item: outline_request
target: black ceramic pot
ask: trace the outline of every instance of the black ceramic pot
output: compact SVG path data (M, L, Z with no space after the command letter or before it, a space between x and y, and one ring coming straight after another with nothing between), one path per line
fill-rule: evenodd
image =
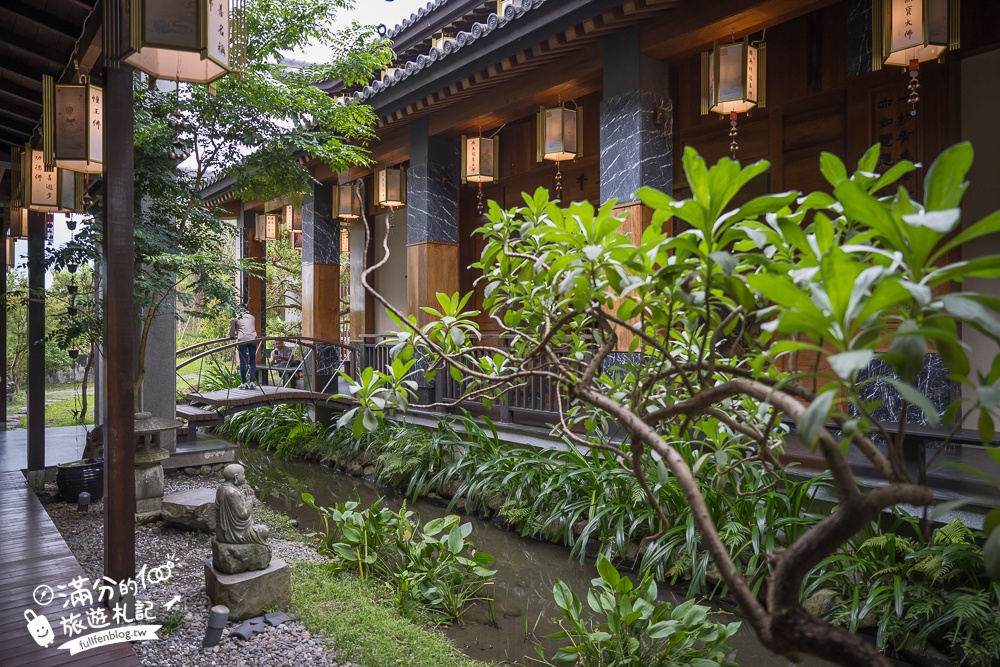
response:
M81 492L89 492L91 496L91 502L103 498L103 461L99 459L88 459L88 460L62 464L57 467L57 484L61 499L66 502L76 503Z

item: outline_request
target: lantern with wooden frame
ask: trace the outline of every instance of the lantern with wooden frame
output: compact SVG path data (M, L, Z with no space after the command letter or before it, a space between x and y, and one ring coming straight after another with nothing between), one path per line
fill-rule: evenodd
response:
M99 174L103 172L103 90L91 84L87 76L77 75L78 82L73 84L55 84L52 77L43 75L42 147L45 165L87 174Z
M23 205L29 210L39 212L54 212L60 210L58 171L54 168L47 168L44 162L43 151L34 149L28 144L24 148L23 181Z
M12 236L4 236L5 256L5 264L8 269L14 267L16 260L15 251L16 245L16 239Z
M911 105L911 115L916 115L916 105L919 101L919 65L923 62L940 59L946 51L959 49L960 43L960 0L873 0L873 70L880 70L883 64L903 67L909 70L908 100Z
M289 231L289 243L291 248L299 252L302 252L302 231Z
M205 84L213 82L230 72L243 56L245 45L242 35L243 0L235 0L231 9L230 0L131 0L131 42L123 60L128 64L156 78Z
M751 43L748 38L726 44L714 43L711 51L702 54L702 115L713 112L730 118L730 155L735 159L738 149L737 134L737 114L747 113L754 107L766 107L766 89L765 74L766 46L763 42Z
M27 210L24 206L24 161L22 148L12 147L10 151L10 194L5 211L5 221L8 233L13 238L27 239Z
M555 181L556 198L562 198L562 179L560 162L581 157L583 150L583 131L582 108L575 105L571 110L560 102L556 107L541 107L538 114L536 126L537 134L537 161L547 160L557 162L557 171Z
M279 216L275 213L263 213L257 215L255 221L255 234L258 241L273 241L277 239L278 220Z
M360 204L357 198L353 196L353 187L351 183L336 185L333 189L333 208L338 218L350 220L360 218L361 212Z
M302 231L302 208L291 205L285 205L282 210L282 218L285 230L289 232Z
M495 181L498 177L498 168L499 140L495 138L486 138L481 135L474 137L461 136L461 145L462 183L473 182L478 183L477 202L477 211L481 214L483 210L483 199L482 184Z
M392 208L406 205L406 197L407 183L406 170L401 167L389 167L378 170L376 175L377 189L377 200L378 205Z

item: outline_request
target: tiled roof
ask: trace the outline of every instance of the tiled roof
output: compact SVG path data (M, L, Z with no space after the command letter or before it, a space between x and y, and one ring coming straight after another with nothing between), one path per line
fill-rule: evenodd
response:
M512 4L507 6L502 15L491 13L481 22L473 22L468 30L460 31L450 39L446 39L441 46L434 46L412 59L394 64L395 70L383 80L375 81L354 93L353 98L362 102L370 100L372 97L475 42L486 37L495 31L501 30L527 13L541 7L548 0L515 0ZM431 0L426 7L411 15L409 20L405 19L386 35L397 39L402 33L432 12L444 6L449 0Z

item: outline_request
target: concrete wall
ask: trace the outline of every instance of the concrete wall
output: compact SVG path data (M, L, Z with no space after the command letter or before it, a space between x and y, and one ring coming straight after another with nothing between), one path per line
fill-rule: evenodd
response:
M389 302L404 313L407 313L407 241L406 206L395 210L389 236L389 245L390 258L386 266L382 267L375 275L374 286ZM373 241L375 245L375 262L381 261L385 253L382 247L385 220L387 213L381 213L374 217L373 229L375 230ZM398 328L387 315L383 306L376 302L375 307L375 333L394 331Z
M997 111L1000 107L1000 50L995 50L962 59L961 67L961 116L962 138L972 142L975 153L975 159L969 178L971 184L963 202L962 227L968 226L1000 208L1000 132L998 128ZM970 356L974 375L978 369L987 371L998 352L996 345L967 325L962 331L963 340L972 348ZM1000 233L979 240L963 249L963 260L987 254L1000 254ZM963 289L1000 297L1000 286L996 280L974 279L966 282ZM973 400L969 388L963 388L966 402ZM967 418L965 427L976 428L975 420Z

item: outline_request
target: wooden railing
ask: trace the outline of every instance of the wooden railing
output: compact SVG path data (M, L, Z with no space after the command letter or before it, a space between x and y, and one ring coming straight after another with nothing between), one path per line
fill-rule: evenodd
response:
M548 378L531 377L526 379L524 386L511 388L503 392L503 400L498 402L493 409L502 423L515 421L515 413L524 413L545 421L551 421L558 417L558 389L556 383ZM422 399L428 402L449 403L459 401L464 408L483 409L482 400L460 401L467 392L468 380L455 380L451 375L448 365L443 365L438 371L432 385ZM391 364L389 353L391 346L385 343L386 337L379 335L364 335L362 339L360 368L371 367L375 370L385 372ZM477 350L469 353L472 361L491 355L487 350ZM495 345L502 348L503 341L494 339L483 341L485 345Z

